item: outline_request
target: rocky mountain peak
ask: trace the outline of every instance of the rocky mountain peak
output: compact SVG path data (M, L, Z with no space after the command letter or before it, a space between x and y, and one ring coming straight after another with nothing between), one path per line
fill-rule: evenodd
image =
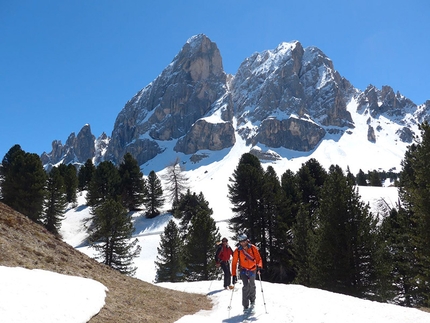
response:
M96 163L105 159L119 164L125 153L130 152L141 166L161 154L171 154L173 160L177 154L183 154L193 162L201 162L211 152L233 147L238 136L242 137L253 151L259 151L260 156L267 155L259 146L269 148L285 148L293 151L306 152L317 148L327 135L340 137L356 126L349 109L357 108L355 112L370 116L366 125L367 137L363 139L376 144L386 122L394 122L398 130L394 133L402 142L410 142L414 135L414 126L429 117L430 101L418 107L411 101L387 85L380 90L370 84L364 92L357 89L335 69L333 61L316 47L303 47L299 41L282 42L275 49L253 54L242 62L235 75L228 75L224 72L221 54L216 44L202 33L188 39L176 56L157 78L141 90L127 102L116 118L111 138L104 134L95 141L87 124L76 136L72 132L64 146L58 141L53 141L51 154L42 154L43 163L52 165L61 161L83 163L91 156ZM378 120L382 116L389 121ZM270 158L274 158L275 154L270 154Z
M141 91L127 103L116 119L106 157L118 163L126 152L132 153L141 165L165 150L163 142L174 140L193 133L192 129L196 122L209 113L217 100L225 95L227 77L223 70L221 55L217 46L204 35L199 35L189 39L168 67L148 86ZM182 151L187 153L201 148L192 143L194 139L189 137L186 141L176 147L176 151Z
M49 170L51 167L60 162L66 164L79 164L84 162L89 159L93 159L96 153L95 142L95 136L92 134L90 125L86 124L79 132L77 137L73 131L67 139L64 146L59 139L52 142L52 150L49 154L45 152L41 155L41 161L45 168Z

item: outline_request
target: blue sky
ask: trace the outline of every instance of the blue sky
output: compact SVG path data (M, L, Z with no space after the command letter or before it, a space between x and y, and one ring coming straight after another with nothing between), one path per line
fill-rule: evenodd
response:
M279 43L299 40L304 47L316 46L332 59L335 69L358 89L363 90L371 83L379 88L387 84L419 105L430 99L430 18L430 2L426 0L305 1L267 0L263 1L225 0L197 1L99 0L24 0L16 1L0 0L0 160L14 144L20 144L23 150L34 153L50 152L52 140L61 140L63 144L72 132L78 133L85 124L89 123L96 138L105 131L110 137L116 117L128 100L138 91L156 78L171 61L191 36L203 33L218 45L223 59L224 70L228 73L235 74L241 62L254 53L275 48Z

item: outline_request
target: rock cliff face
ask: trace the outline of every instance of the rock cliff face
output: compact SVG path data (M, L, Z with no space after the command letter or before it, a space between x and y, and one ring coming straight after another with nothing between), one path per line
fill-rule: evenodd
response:
M110 144L107 151L106 158L118 162L126 152L132 153L141 164L154 157L163 151L163 142L184 138L174 147L176 151L189 154L201 149L220 149L234 145L234 130L231 124L232 115L231 106L227 105L214 125L201 118L211 115L211 111L218 109L219 101L227 92L226 84L227 76L223 70L221 55L216 45L203 35L198 35L189 40L167 68L163 71L159 77L133 97L125 106L118 116L115 123Z
M277 158L273 151L267 154L259 149L259 145L275 148L281 147L303 152L315 149L329 134L341 136L356 126L349 110L368 116L366 140L377 144L377 134L383 126L379 119L383 117L396 125L398 140L411 143L414 135L413 126L429 118L430 100L419 107L387 85L380 90L371 85L363 92L355 88L334 69L333 63L322 51L315 47L303 48L300 42L281 43L276 49L254 54L242 62L235 76L224 73L221 55L216 44L204 35L198 35L190 38L172 61L155 80L146 86L127 102L118 115L110 138L104 134L96 140L92 134L89 125L84 126L77 136L72 132L64 146L58 141L53 141L51 153L42 155L42 164L53 165L59 162L83 164L90 157L96 163L107 159L119 164L125 153L130 152L141 165L163 153L193 155L189 160L200 161L206 157L205 151L218 151L234 147L238 136L242 137L253 151L270 159Z

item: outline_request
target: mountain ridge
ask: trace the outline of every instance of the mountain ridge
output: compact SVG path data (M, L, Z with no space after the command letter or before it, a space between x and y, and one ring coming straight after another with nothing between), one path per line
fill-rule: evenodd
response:
M260 159L267 155L278 160L306 155L310 157L327 140L348 135L358 127L357 116L367 116L366 124L360 123L360 127L365 127L366 135L356 140L371 142L379 147L382 135L388 126L396 128L390 135L392 140L391 145L402 145L403 153L418 132L418 124L429 118L430 100L418 106L398 92L394 93L391 87L385 86L380 90L370 84L364 92L355 88L334 69L334 64L322 51L315 47L303 48L299 41L281 43L276 49L255 53L243 61L235 75L227 75L222 68L222 58L217 45L202 33L189 38L177 55L158 77L132 97L118 114L110 138L104 133L97 139L93 138L88 124L83 127L77 137L83 132L82 139L62 146L60 141L54 141L52 153L42 153L42 162L47 169L61 162L82 164L86 161L76 154L81 143L94 142L94 148L87 144L87 156L92 156L94 163L109 160L118 164L126 152L130 152L141 166L154 164L154 159L161 154L169 155L172 161L178 155L185 163L203 165L209 163L209 156L233 147L237 142L237 135L246 141L247 151L260 151ZM160 165L154 170L159 171L168 165Z

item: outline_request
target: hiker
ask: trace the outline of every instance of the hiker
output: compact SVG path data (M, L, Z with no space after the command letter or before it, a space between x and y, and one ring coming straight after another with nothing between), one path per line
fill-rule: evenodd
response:
M239 244L233 253L232 267L233 285L237 282L237 266L238 264L240 277L243 283L242 294L242 304L244 308L244 312L253 311L255 305L256 289L255 281L257 272L259 274L262 267L262 260L257 247L250 243L246 235L243 234L238 237Z
M232 289L233 287L231 284L230 260L230 259L233 253L233 251L229 245L228 244L228 239L224 237L218 247L216 251L215 259L216 261L216 266L222 268L224 275L224 289Z

